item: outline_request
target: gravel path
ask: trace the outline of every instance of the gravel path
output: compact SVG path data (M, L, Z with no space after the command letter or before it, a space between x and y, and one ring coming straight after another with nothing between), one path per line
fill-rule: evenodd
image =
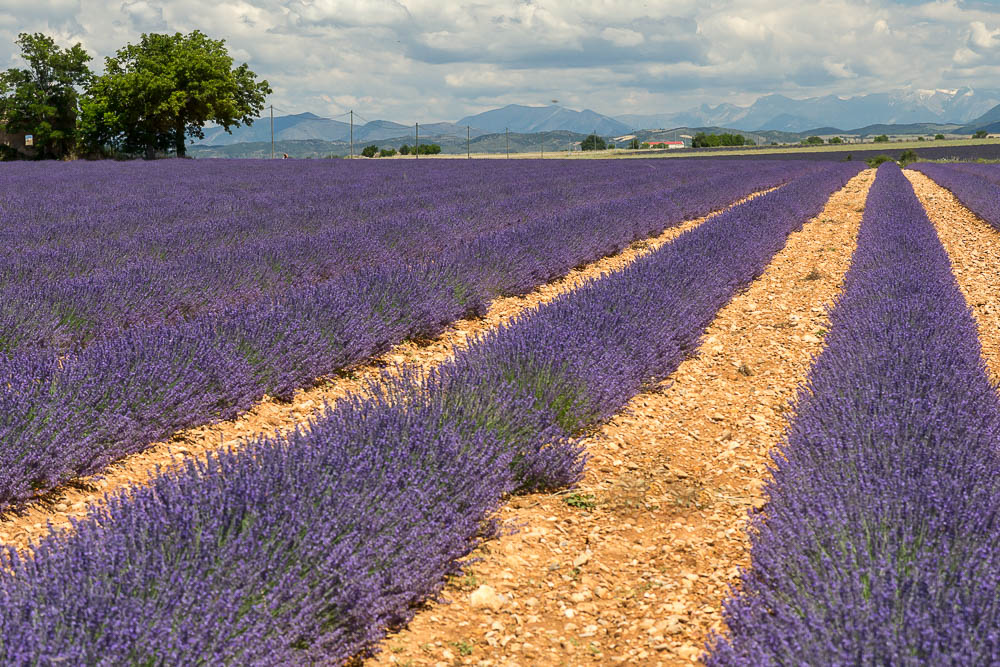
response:
M386 368L398 364L412 364L424 370L437 365L463 347L467 339L510 320L525 311L545 303L605 273L619 269L700 224L711 215L682 223L650 239L636 242L620 253L594 262L520 297L507 297L494 300L484 318L459 320L428 344L403 343L361 368L323 382L312 389L298 391L290 403L266 399L238 419L181 431L171 441L160 443L111 465L101 474L77 480L20 509L0 517L0 544L23 549L49 531L67 526L71 519L84 516L89 505L102 502L105 494L114 493L130 486L144 484L161 468L177 465L186 458L200 457L223 448L237 448L246 440L257 436L288 432L307 423L325 404L361 390L367 381L377 378ZM750 198L776 189L771 188L754 194Z
M1000 233L965 207L950 191L937 185L934 181L920 172L905 170L905 174L913 186L918 198L930 217L950 258L955 276L978 325L984 358L994 381L1000 383Z
M825 309L837 295L852 252L874 170L865 171L832 196L823 212L792 236L759 280L722 310L707 332L702 348L656 390L636 397L625 410L586 441L589 460L584 481L572 492L514 497L499 516L513 532L487 544L474 555L477 559L442 592L448 603L432 604L418 614L407 629L389 638L370 665L503 665L688 664L698 658L710 630L721 628L721 604L747 558L749 544L744 530L748 511L760 511L765 503L759 491L766 474L767 456L784 431L787 409L820 347L828 322Z

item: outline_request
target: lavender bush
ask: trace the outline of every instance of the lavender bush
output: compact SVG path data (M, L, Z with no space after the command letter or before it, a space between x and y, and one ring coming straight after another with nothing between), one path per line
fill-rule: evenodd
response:
M713 639L709 665L959 665L983 665L1000 663L1000 617L996 601L1000 574L998 454L1000 445L1000 398L986 375L975 323L952 275L948 258L908 182L894 163L885 163L870 192L857 247L842 296L833 311L827 347L817 359L786 441L774 458L773 478L766 488L769 503L752 527L751 565L724 611L730 635Z
M106 464L183 428L239 414L265 394L282 398L324 376L359 363L401 341L432 337L457 318L481 313L496 295L518 294L687 219L718 209L749 193L782 182L803 170L793 165L680 167L659 162L460 163L450 162L370 164L178 161L152 164L24 164L0 168L0 243L11 249L0 257L0 507L23 500L73 477L100 471Z
M917 163L909 167L923 173L950 191L968 208L995 228L1000 231L1000 170L994 165L963 163Z
M427 378L409 371L364 398L346 399L329 408L308 430L283 439L260 439L238 452L223 453L161 477L75 524L75 534L47 537L24 558L11 551L0 561L0 661L9 664L192 664L335 664L368 652L386 631L407 621L416 603L439 591L445 577L476 544L501 498L512 490L560 486L576 481L582 468L578 434L606 418L649 383L668 375L693 348L718 309L759 274L790 233L821 209L830 193L859 171L847 164L828 166L710 220L621 271L592 282L480 338Z

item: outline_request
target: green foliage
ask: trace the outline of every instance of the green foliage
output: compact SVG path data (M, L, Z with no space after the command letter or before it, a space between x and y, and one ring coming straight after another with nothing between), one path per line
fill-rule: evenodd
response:
M945 136L944 135L939 133L940 134L936 134L934 138L936 140L944 140L945 138Z
M919 159L918 155L911 149L906 149L900 156L898 162L904 166L909 163L918 161Z
M417 147L416 151L418 155L427 155L440 154L442 149L440 145L431 143L433 144L421 144Z
M143 34L138 44L128 44L105 61L105 74L95 80L83 109L83 130L91 145L109 146L128 154L144 153L152 158L156 151L174 150L177 156L185 156L185 137L204 138L203 126L212 121L228 131L243 124L250 125L262 110L266 95L272 92L267 81L259 81L245 63L234 68L224 40L214 40L196 30L188 34Z
M808 145L820 145L824 143L823 139L818 136L810 136L802 141L803 144Z
M837 136L835 137L831 137L828 141L829 144L841 144L843 143L843 139L841 137Z
M874 136L873 141L876 143L884 143L889 142L889 139L887 135L883 134L883 135Z
M979 130L974 133L973 137L976 138L985 138L988 136L988 132L985 130Z
M376 156L378 152L378 146L373 144L367 146L361 151L361 155L367 158L372 158Z
M640 147L640 143L638 139L637 138L633 138L630 142L629 144L629 148L633 150L638 150Z
M381 157L391 157L397 154L396 150L391 148L384 148L380 150L379 155Z
M597 505L594 495L574 493L564 497L563 500L568 506L583 509L594 509Z
M696 148L703 147L742 146L748 143L747 139L741 135L729 133L715 134L707 134L703 132L698 132L692 140L692 147Z
M893 161L892 156L881 154L876 156L866 159L866 163L867 163L869 167L875 168L885 162Z
M648 142L644 142L641 144L641 148L643 149L647 149L651 148L651 144L648 143Z
M402 155L409 155L411 152L411 148L408 144L404 144L399 148L399 153Z
M605 150L607 147L605 140L598 135L594 134L589 134L581 143L581 149L585 151L592 150Z
M11 68L0 74L0 128L9 133L33 134L34 144L42 158L59 158L67 156L74 150L77 139L77 120L80 110L80 90L88 85L93 76L87 64L92 59L79 43L68 49L59 48L51 37L39 33L20 33L16 42L28 67L24 69Z

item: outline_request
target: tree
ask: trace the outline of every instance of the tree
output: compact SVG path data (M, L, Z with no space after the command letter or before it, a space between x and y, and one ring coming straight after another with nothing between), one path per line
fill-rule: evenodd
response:
M801 142L806 145L819 145L824 143L821 137L817 136L811 136Z
M380 150L379 155L381 157L391 157L396 155L396 150L391 148L384 148Z
M368 158L372 158L376 156L378 149L377 145L368 145L363 149L361 153L364 157Z
M105 74L95 80L84 108L84 129L92 143L111 144L128 153L144 152L151 158L156 150L173 149L178 157L186 155L185 142L187 137L204 138L203 127L208 122L214 122L229 132L241 124L251 125L262 111L265 98L272 91L267 81L256 81L256 75L245 63L235 68L223 40L214 40L197 30L185 35L143 34L139 43L127 45L105 60Z
M828 141L829 144L842 144L843 142L842 138L838 136L834 136L836 137L831 137Z
M403 144L399 149L399 153L402 155L409 155L411 151L411 147L407 144Z
M87 64L92 59L79 43L68 49L58 47L52 38L40 33L20 33L16 42L27 65L27 69L9 69L0 74L0 128L7 132L32 134L34 143L42 157L59 158L67 155L75 148L79 108L80 90L88 84L93 76Z
M973 137L976 138L986 138L988 134L989 133L985 130L979 130L974 133Z
M630 142L629 144L629 148L633 150L638 150L640 147L640 143L638 139L637 138L633 138Z
M587 151L588 150L605 150L607 147L605 140L598 135L594 134L589 134L581 143L581 150Z
M944 140L945 138L945 136L944 135L939 133L940 134L936 134L934 138L936 140Z
M879 135L874 137L873 141L876 143L884 143L889 142L889 139L887 135L883 134L884 135Z

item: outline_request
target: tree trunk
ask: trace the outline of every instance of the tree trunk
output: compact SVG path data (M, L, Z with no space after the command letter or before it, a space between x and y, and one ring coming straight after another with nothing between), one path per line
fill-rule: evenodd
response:
M175 149L177 157L186 157L185 134L185 129L183 121L179 119L177 122L175 129Z
M145 159L150 160L155 159L155 147L151 144L147 144L145 151Z

